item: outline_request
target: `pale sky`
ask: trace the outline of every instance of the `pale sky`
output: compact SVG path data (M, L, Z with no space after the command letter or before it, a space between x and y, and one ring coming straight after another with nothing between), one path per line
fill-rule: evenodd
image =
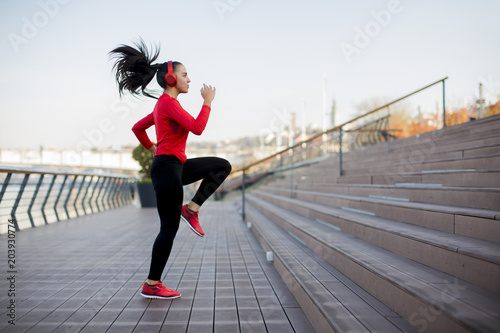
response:
M121 43L129 44L141 37L147 42L161 45L159 61L175 60L184 63L192 82L189 93L178 98L184 108L194 116L200 111L202 102L199 90L204 82L216 86L217 91L208 125L201 138L191 134L189 140L214 141L257 135L273 129L279 120L291 112L297 112L297 125L300 129L302 100L306 101L307 123L322 124L322 78L326 75L328 108L336 100L338 121L346 121L357 111L356 106L367 100L392 100L446 76L447 106L459 106L477 98L479 82L483 82L486 101L495 102L500 92L500 27L498 20L500 1L488 0L450 1L382 0L329 1L210 0L159 1L33 0L2 0L0 4L0 86L0 149L17 148L75 148L90 145L101 147L132 145L139 143L130 129L134 123L152 111L155 100L126 98L120 101L107 53ZM424 111L434 111L441 96L441 85L409 102L411 109L421 105ZM154 79L150 88L159 88Z

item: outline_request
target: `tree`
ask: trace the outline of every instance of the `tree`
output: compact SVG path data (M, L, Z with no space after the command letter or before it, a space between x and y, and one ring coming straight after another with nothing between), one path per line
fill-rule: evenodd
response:
M500 95L499 98L499 102L498 100L495 104L488 106L487 111L487 116L491 116L493 115L500 114Z
M150 173L151 165L153 161L154 157L152 153L144 148L140 143L132 152L132 156L134 160L138 161L141 168L139 172L141 176L140 183L151 183L152 181L150 177Z
M466 107L462 108L446 112L446 125L448 126L452 126L464 123L468 121L469 121L469 116L467 111L469 107Z

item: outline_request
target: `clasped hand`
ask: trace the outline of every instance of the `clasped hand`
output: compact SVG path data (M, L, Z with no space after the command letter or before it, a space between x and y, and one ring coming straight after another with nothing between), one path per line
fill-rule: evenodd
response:
M204 105L206 105L211 106L211 102L212 102L215 96L215 91L216 91L215 87L213 87L209 85L203 84L203 86L201 89L201 94L204 100Z

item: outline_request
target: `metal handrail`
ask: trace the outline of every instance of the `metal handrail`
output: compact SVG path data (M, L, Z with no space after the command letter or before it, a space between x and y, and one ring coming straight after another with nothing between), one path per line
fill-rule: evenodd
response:
M0 234L5 233L7 224L14 226L16 230L21 230L21 224L25 227L33 227L75 217L130 204L133 198L133 187L134 177L127 175L121 174L61 171L27 168L9 167L1 166L0 173L3 177L0 181ZM24 218L17 219L21 214ZM62 181L56 182L59 178ZM18 208L27 208L18 210Z
M284 153L288 151L313 141L316 139L332 132L340 130L340 128L344 127L374 113L387 107L398 102L419 92L439 83L439 82L443 82L449 77L445 77L428 85L404 96L390 102L386 104L357 117L354 118L342 124L329 129L323 132L317 134L307 139L276 153L257 161L238 169L233 172L241 172L250 168L254 166L262 163L268 160ZM443 118L443 124L445 127L445 118ZM443 100L445 100L444 95L444 89L443 92ZM443 112L444 112L444 105L445 105L443 101Z
M107 177L116 177L131 178L131 176L124 174L104 173L100 174L89 172L83 172L85 171L80 172L60 171L50 170L44 169L28 168L12 167L0 166L0 172L16 173L31 174L62 175L66 175L71 176L69 175L90 176L97 175Z
M297 148L305 145L327 134L338 131L339 133L339 152L340 174L342 177L342 133L346 131L344 127L370 115L374 114L376 112L386 108L389 110L389 106L394 104L415 94L435 85L442 82L443 86L442 92L443 100L443 127L446 127L445 100L445 82L448 78L448 76L443 78L405 95L390 102L374 109L366 113L320 133L316 134L311 137L296 144L271 155L242 167L234 171L233 175L240 172L243 172L242 195L242 218L245 219L245 189L246 171L253 167L289 152L293 154L293 150Z

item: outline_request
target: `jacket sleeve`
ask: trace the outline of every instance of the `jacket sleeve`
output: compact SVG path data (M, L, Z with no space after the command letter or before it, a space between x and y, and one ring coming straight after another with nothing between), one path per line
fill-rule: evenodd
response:
M149 149L154 145L149 138L145 130L154 125L154 118L153 113L151 113L145 117L137 122L132 128L132 130L139 141L144 147L145 149Z
M183 109L176 100L169 109L169 117L174 120L189 131L196 135L201 135L206 127L211 109L208 105L203 105L201 110L197 118L192 117L188 112Z

